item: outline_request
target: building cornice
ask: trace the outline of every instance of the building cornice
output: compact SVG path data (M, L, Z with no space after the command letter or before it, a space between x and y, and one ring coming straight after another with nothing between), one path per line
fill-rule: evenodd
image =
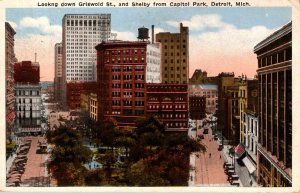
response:
M254 47L254 51L255 53L259 51L259 50L263 48L280 38L284 36L292 31L292 22L289 22L289 23L285 25L281 28L270 35L262 41L259 43Z

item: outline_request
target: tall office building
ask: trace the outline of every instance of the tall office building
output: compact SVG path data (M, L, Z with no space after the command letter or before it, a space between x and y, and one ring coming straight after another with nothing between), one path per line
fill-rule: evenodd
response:
M68 82L73 80L82 81L96 81L96 53L95 46L103 41L107 41L110 36L111 30L111 14L68 14L63 17L63 40L62 44L63 48L63 62L65 70L66 80Z
M189 32L188 27L184 27L182 23L180 23L180 33L161 32L156 35L156 42L161 42L162 73L162 83L175 84L187 84L189 79Z
M110 36L111 30L111 14L66 14L63 18L63 36L62 40L63 54L63 70L62 68L64 87L66 91L66 84L70 82L75 81L79 84L82 82L93 81L97 81L96 53L95 46L103 41L107 41ZM67 104L70 103L66 100L67 93L63 93L65 100L64 100ZM80 97L74 100L80 101Z
M103 42L96 47L97 50L98 76L99 89L98 94L99 107L98 111L99 115L99 119L107 118L116 120L119 126L135 126L135 119L145 115L145 96L146 90L145 86L146 82L147 60L147 42L126 42L118 41L116 42Z
M54 79L54 97L56 101L61 101L62 99L63 82L62 79L63 74L62 71L62 43L58 43L56 44L55 45L55 67L54 72L55 70Z
M290 22L269 36L254 47L254 51L257 55L258 63L258 95L259 105L258 109L259 117L259 138L257 148L258 182L263 186L292 186L292 23Z
M11 135L14 127L15 113L15 105L14 84L14 64L17 60L15 56L14 49L14 36L16 33L9 23L5 21L5 77L6 83L5 81L6 93L6 126L7 131L6 133L8 138Z

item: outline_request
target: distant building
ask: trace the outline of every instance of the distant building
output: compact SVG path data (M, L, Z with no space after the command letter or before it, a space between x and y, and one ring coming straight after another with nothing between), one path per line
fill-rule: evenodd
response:
M6 133L7 139L13 134L15 118L16 116L15 104L15 100L14 77L14 63L18 61L17 60L15 56L14 47L14 36L16 33L15 31L8 22L5 22L5 84L6 112Z
M191 78L189 80L189 84L197 85L202 84L217 84L217 77L209 77L207 76L207 72L205 71L200 70L202 69L196 69L193 74Z
M256 160L257 156L257 152L258 134L259 136L258 127L258 123L259 125L258 118L258 80L254 79L255 80L247 80L247 107L245 111L243 113L241 119L240 141L244 146L246 150L247 154L243 160L244 163L248 170L249 174L251 177L253 181L257 181L257 162Z
M190 119L195 120L200 120L205 118L206 116L206 111L205 113L206 105L206 97L200 96L189 96L189 109Z
M258 96L259 134L258 144L257 147L258 183L264 186L278 187L279 186L292 186L292 23L290 22L259 43L254 47L254 51L257 55L258 63L258 67L257 71L258 75Z
M199 84L201 85L193 84L189 84L189 96L196 96L205 97L206 104L205 105L205 112L210 113L215 113L217 109L218 103L218 87L217 85L209 84Z
M40 133L41 115L41 108L40 110L41 102L41 95L40 76L40 72L39 63L35 62L28 61L24 61L15 64L14 67L15 75L14 73L15 87L15 93L16 99L15 97L17 116L17 126L19 129L19 131L22 131L22 128L38 128Z
M162 83L175 84L187 84L189 79L189 31L188 27L184 27L182 23L180 23L180 33L161 32L156 35L156 42L161 42L161 47L162 75Z
M166 126L166 131L179 132L188 132L188 94L187 89L188 89L186 84L147 84L146 87L147 96L146 103L146 115L148 116L153 115L157 116L159 120L163 122Z
M62 59L63 55L62 48L63 50L62 43L58 43L56 44L55 45L55 58L54 63L55 61L54 78L54 98L57 102L61 103L64 97L63 96L64 85L63 78Z
M96 93L90 93L89 103L90 105L89 104L90 108L90 112L89 110L90 118L95 121L96 121L100 120L98 118L98 104L99 106L98 102L97 95Z
M72 109L80 109L81 107L81 94L85 94L86 93L88 94L92 92L96 92L94 91L97 90L98 84L97 86L97 82L87 82L77 81L74 81L67 83L67 103L69 108Z

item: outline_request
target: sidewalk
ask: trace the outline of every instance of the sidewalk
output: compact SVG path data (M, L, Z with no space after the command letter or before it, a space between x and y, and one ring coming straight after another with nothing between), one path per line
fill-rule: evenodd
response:
M257 183L253 180L251 178L249 174L248 169L244 166L240 165L237 161L237 157L234 158L234 161L233 160L231 156L230 154L229 156L229 149L233 146L228 145L224 145L223 151L224 160L226 161L227 159L227 162L233 164L233 162L234 162L235 172L239 177L239 185L242 187L256 187L257 185ZM250 181L253 184L251 185L250 186Z

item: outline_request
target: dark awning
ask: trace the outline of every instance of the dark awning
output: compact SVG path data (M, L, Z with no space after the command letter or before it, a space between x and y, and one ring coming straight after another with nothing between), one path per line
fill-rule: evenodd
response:
M236 154L238 157L239 159L246 151L244 145L240 143L240 144L236 146L234 150Z

